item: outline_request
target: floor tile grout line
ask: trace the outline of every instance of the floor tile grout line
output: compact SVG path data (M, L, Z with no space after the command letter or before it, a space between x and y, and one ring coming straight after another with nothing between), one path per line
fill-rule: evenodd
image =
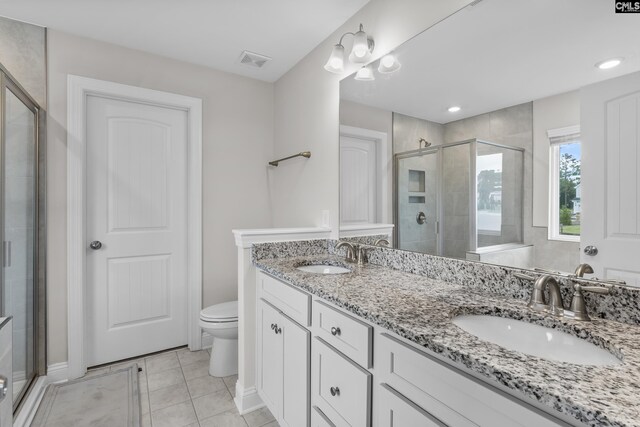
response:
M178 356L178 361L180 365L180 369L183 379L185 383L185 387L187 388L187 392L189 396L189 400L191 404L196 420L196 422L200 427L200 420L197 413L193 400L193 398L191 394L191 390L189 388L185 375L184 376L183 366L181 362L179 357Z

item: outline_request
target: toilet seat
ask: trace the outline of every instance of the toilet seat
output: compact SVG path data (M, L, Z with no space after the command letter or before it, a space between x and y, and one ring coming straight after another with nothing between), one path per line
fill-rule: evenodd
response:
M213 305L202 310L200 314L200 318L203 322L212 323L237 323L238 319L238 302L236 301L229 302Z

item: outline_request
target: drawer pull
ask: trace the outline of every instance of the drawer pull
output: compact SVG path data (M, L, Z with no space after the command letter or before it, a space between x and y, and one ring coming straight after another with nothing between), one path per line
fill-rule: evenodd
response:
M341 334L341 331L339 327L332 327L330 331L333 336L336 336Z
M338 396L340 395L340 391L339 387L331 387L330 390L331 395L334 396Z

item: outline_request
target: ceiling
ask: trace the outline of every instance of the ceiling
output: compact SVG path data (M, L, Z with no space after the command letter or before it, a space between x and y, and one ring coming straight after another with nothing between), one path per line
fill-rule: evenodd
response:
M366 4L367 0L0 0L0 15L48 27L52 29L111 43L270 82L275 81ZM261 69L250 68L237 62L244 49L274 58Z
M341 81L341 98L441 123L446 123L576 89L592 83L640 70L640 16L633 14L614 14L613 2L600 0L484 0L474 6L467 7L401 46L396 53L403 68L392 74L382 75L376 72L376 80L372 82L357 81L350 76ZM625 57L620 67L604 71L594 67L595 62L614 57ZM446 110L455 105L462 107L458 113L451 113Z

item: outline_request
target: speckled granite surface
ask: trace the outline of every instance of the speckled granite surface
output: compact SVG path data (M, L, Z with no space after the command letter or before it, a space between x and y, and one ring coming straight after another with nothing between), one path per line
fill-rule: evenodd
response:
M553 410L560 412L589 426L640 426L640 327L606 320L598 319L590 323L551 319L527 310L524 298L520 300L483 292L483 286L470 286L460 283L473 275L474 271L463 271L453 283L370 264L360 267L344 263L344 258L332 255L313 254L281 258L260 258L255 260L256 265L274 276L337 305L360 317L390 330L482 375L490 382L499 383L521 394L523 399L533 399ZM550 361L507 350L494 344L482 341L460 329L450 321L458 314L487 314L525 320L574 334L610 351L624 360L621 365L606 367L582 366ZM352 273L326 276L296 270L296 266L309 263L322 263L346 266L352 269ZM491 278L486 276L487 287Z

